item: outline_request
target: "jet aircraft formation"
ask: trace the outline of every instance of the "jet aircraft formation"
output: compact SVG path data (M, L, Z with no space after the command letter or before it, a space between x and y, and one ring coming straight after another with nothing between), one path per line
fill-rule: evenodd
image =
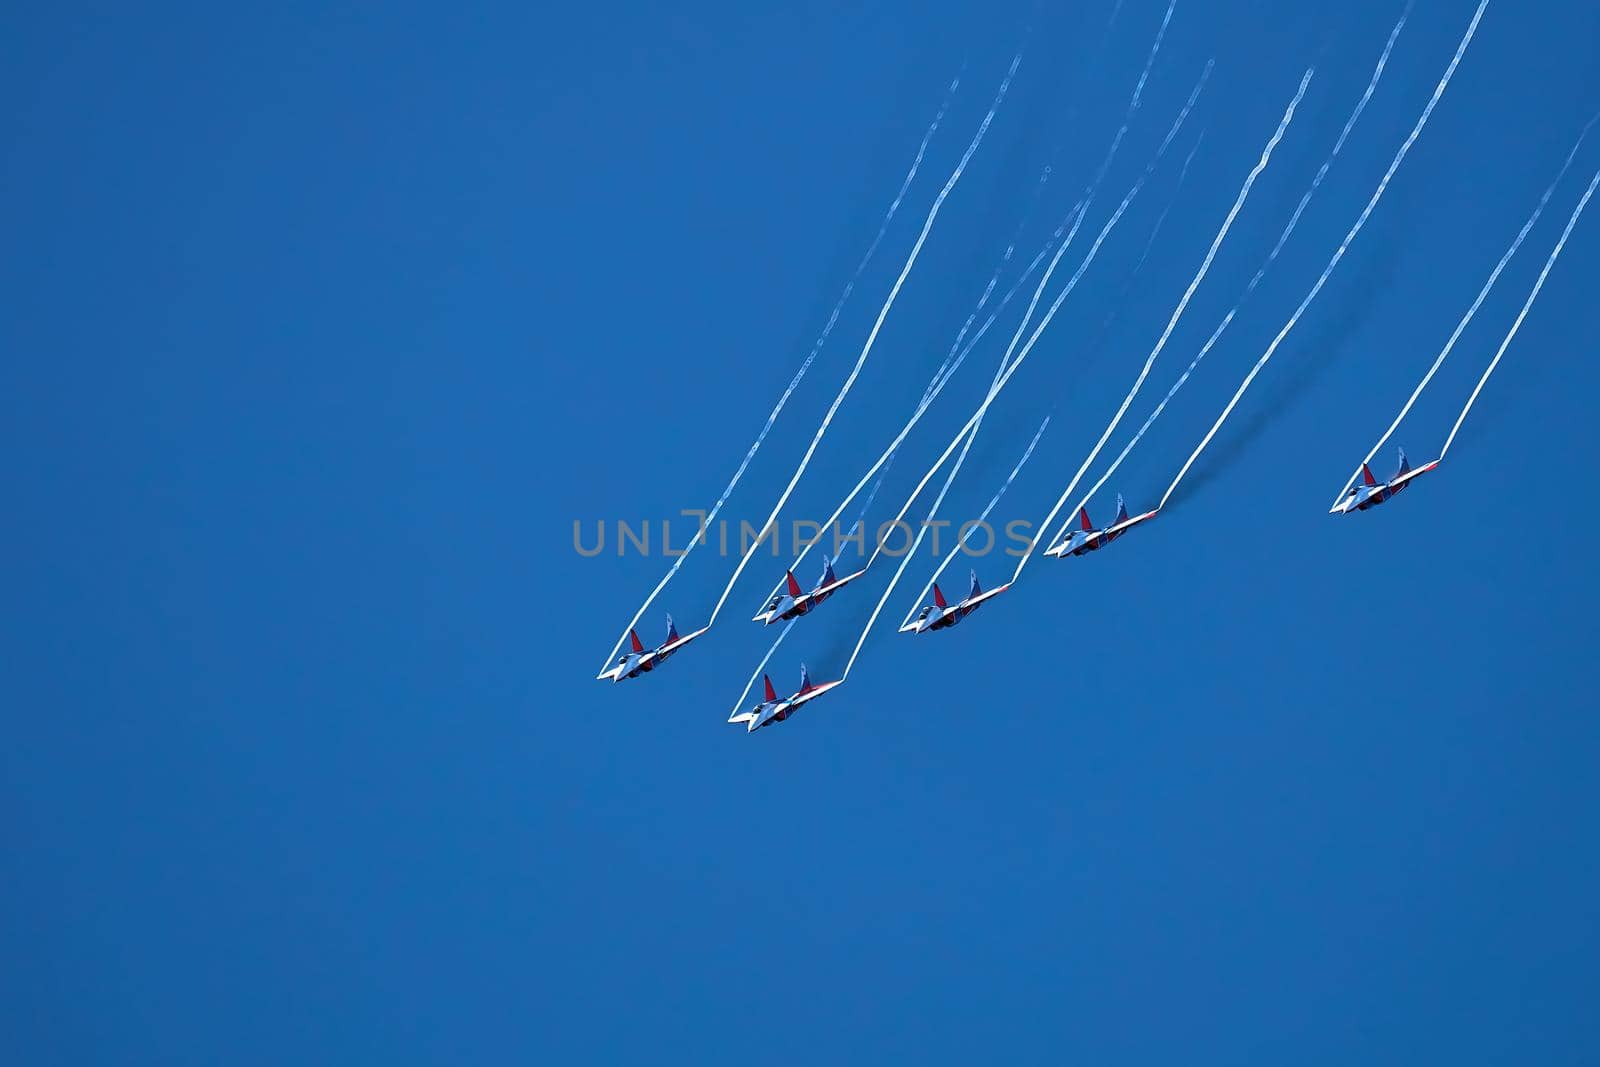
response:
M1318 294L1376 207L1462 60L1490 1L1480 0L1453 57L1409 135L1400 146L1365 208L1346 234L1313 287L1248 374L1155 507L1132 516L1120 494L1114 518L1105 526L1095 526L1088 511L1089 500L1140 440L1238 312L1269 266L1270 268L1372 96L1410 11L1409 3L1392 30L1364 94L1268 258L1206 344L1068 520L1053 536L1043 537L1081 478L1137 393L1195 290L1202 282L1235 217L1243 208L1253 182L1268 167L1272 151L1287 129L1312 76L1309 70L1256 165L1250 172L1210 249L1130 391L1105 432L1030 543L1010 579L985 591L975 570L971 573L968 594L951 603L937 580L957 550L953 548L925 588L932 600L919 606L915 600L898 632L915 636L954 629L978 609L1016 584L1035 549L1043 545L1043 554L1054 559L1081 558L1117 543L1161 513L1163 507L1258 373ZM1075 272L1038 322L1032 319L1053 273L1077 234L1092 201L1094 190L1108 171L1122 138L1114 139L1088 191L1071 210L1023 274L975 332L971 329L981 316L1000 276L999 267L905 426L841 505L841 511L896 451L933 399L938 396L1012 296L1048 257L1048 264L981 403L938 461L930 469L894 520L898 523L912 501L958 446L964 444L945 482L946 490L977 435L983 416L1026 358L1056 310L1094 258L1178 132L1204 85L1212 65L1209 63L1150 164L1117 209L1112 213ZM1599 170L1579 199L1514 323L1459 415L1437 458L1413 468L1402 449L1392 478L1381 481L1373 474L1370 461L1399 425L1465 328L1561 183L1590 129L1586 125L1547 190L1390 428L1359 466L1331 506L1328 514L1347 515L1366 511L1392 500L1422 475L1437 470L1467 413L1532 305L1600 180ZM781 698L764 668L789 629L865 578L879 553L842 578L835 573L835 559L824 558L820 576L812 588L804 588L794 575L800 559L785 570L782 580L752 619L766 627L784 623L766 658L752 676L747 695L758 675L762 684L762 699L747 707L742 694L727 722L745 726L748 733L789 720L798 709L843 685L892 588L892 581L862 630L854 651L839 678L816 684L804 664L800 667L800 688ZM902 285L906 280L947 196L952 192L1003 100L1021 59L1020 52L1004 78L975 137L929 210L915 245L881 309L854 367L811 439L811 444L773 510L774 519L803 474L812 454L855 380ZM635 615L597 677L614 683L650 673L679 651L709 632L754 549L747 550L724 589L710 620L703 627L681 636L669 615L664 642L654 648L647 648L638 636L636 623L683 563L681 557ZM833 326L841 306L887 230L950 103L947 98L923 138L912 165L873 243L809 356L773 411L712 513L726 501ZM1123 119L1123 129L1132 120L1178 0L1170 0ZM1013 479L1038 442L1039 433L1012 473ZM1019 346L1030 325L1034 328L1026 343ZM935 499L930 519L944 494ZM1012 256L1008 247L1001 266ZM1001 494L997 493L988 508L993 508ZM895 573L896 581L908 558Z

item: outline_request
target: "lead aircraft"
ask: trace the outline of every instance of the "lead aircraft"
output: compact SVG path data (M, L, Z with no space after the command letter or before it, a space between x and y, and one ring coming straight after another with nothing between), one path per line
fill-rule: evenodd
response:
M1362 481L1361 485L1352 485L1343 498L1328 510L1330 514L1347 514L1353 511L1363 511L1385 502L1408 486L1412 479L1437 467L1440 460L1435 460L1413 469L1410 465L1403 449L1399 449L1398 468L1394 476L1386 482L1376 480L1367 463L1361 465Z

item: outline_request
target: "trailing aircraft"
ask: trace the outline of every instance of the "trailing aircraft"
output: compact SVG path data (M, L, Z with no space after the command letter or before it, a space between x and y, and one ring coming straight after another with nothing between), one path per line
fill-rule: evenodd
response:
M932 588L934 603L923 608L916 619L901 626L899 632L919 634L925 632L949 628L963 620L988 599L1010 588L1010 582L988 591L982 590L974 570L970 576L971 583L969 594L954 605L948 604L937 583Z
M796 693L786 698L779 699L768 674L763 674L764 700L746 712L737 712L728 719L729 723L747 723L747 732L753 732L768 725L785 721L798 708L840 684L842 679L815 685L810 680L807 668L801 664L801 685Z
M709 626L680 637L670 614L668 614L666 639L663 644L653 649L646 649L635 630L630 629L629 634L630 649L621 656L615 666L597 676L597 680L610 680L615 682L649 672L678 650L707 631Z

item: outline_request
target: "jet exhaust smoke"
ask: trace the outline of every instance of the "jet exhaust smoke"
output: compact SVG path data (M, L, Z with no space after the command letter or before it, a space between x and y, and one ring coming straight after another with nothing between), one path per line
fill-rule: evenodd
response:
M912 270L946 200L957 184L988 130L1009 88L1022 57L1020 51L1014 58L978 130L931 206L909 255L881 308L853 367L824 416L793 475L760 529L765 530L773 524L803 475L837 411L851 390L904 283ZM744 569L760 543L758 539L742 556L713 610L708 626L713 625Z
M706 516L704 524L708 528L731 496L789 400L822 350L863 272L873 258L922 163L927 149L946 113L959 85L959 77L951 81L943 101L920 143L912 163L882 221L879 230L849 279L806 358L783 392L723 491ZM629 631L635 628L645 612L676 575L698 542L696 537L674 561L666 574L645 599L621 634L601 668L602 673L613 663Z
M1364 458L1363 464L1370 463L1379 450L1387 443L1445 360L1497 281L1504 269L1515 255L1547 205L1556 188L1567 172L1585 138L1600 116L1596 115L1586 124L1551 183L1544 191L1534 209L1494 268L1427 371L1388 428ZM1335 506L1346 495L1362 468L1358 465L1334 501Z
M1600 171L1596 171L1545 263L1519 313L1455 422L1440 453L1440 460L1447 453L1468 413L1518 331L1538 296L1548 275L1559 257L1572 231L1600 182Z
M1159 339L1148 355L1133 385L1096 443L1039 527L1041 531L1051 524L1124 415L1144 383L1156 359L1162 351L1196 291L1208 272L1220 247L1245 203L1256 181L1269 165L1273 151L1282 139L1315 72L1307 69L1280 122L1246 178L1200 265L1180 299ZM1018 562L1012 581L1016 581L1039 543L1036 535L1029 550Z
M1319 294L1374 210L1409 151L1422 132L1471 42L1490 0L1481 0L1445 71L1412 129L1397 151L1366 205L1333 254L1318 279L1245 377L1217 419L1185 462L1161 498L1156 510L1163 508L1194 463L1209 444L1253 381Z

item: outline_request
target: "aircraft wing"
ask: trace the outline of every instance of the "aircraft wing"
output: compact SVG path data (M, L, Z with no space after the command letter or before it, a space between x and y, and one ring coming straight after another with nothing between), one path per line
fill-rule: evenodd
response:
M1352 487L1340 500L1329 509L1329 514L1347 514L1352 511L1356 510L1357 505L1361 500L1361 487Z
M1124 520L1108 528L1104 533L1107 538L1117 535L1133 526L1153 518L1157 513L1156 509Z
M815 686L806 692L789 698L785 703L792 709L812 700L842 683L842 679L819 684Z
M630 665L626 662L621 662L596 676L598 680L604 680L619 681ZM656 651L648 651L638 655L637 661L631 665L642 670L651 665L658 656Z
M677 650L708 631L709 625L685 635L681 635L675 640L667 643L655 651L654 656L664 656Z
M1061 541L1047 549L1045 554L1064 559L1069 555L1090 549L1103 541L1106 531L1098 530L1083 532L1074 530L1068 532Z
M817 597L824 596L833 592L862 576L866 573L866 568L862 568L854 573L838 578L814 591L813 596Z
M1391 489L1397 489L1419 475L1431 471L1437 467L1440 461L1435 460L1415 468L1396 478L1389 485Z
M977 596L963 602L961 606L969 611L985 601L1009 589L1012 583L1008 582L992 589L984 591Z
M744 711L735 710L727 720L729 724L747 723L755 718L758 713L757 709Z

